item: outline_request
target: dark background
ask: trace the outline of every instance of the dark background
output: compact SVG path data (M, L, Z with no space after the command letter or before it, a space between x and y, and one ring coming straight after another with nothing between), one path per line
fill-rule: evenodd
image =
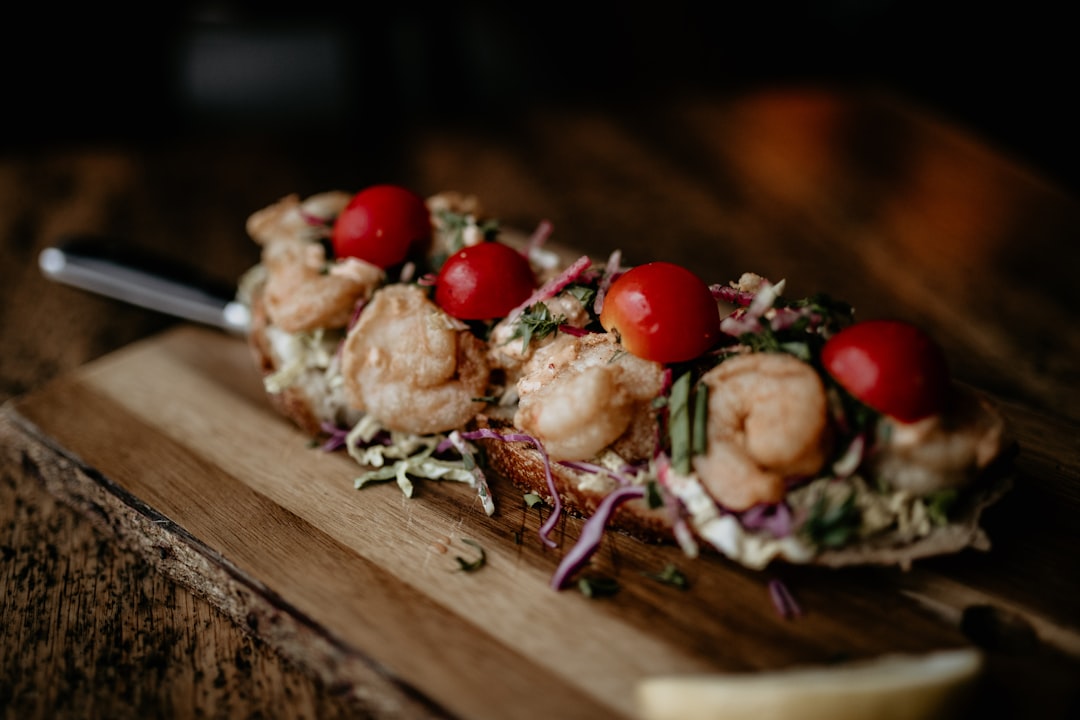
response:
M0 151L86 141L164 142L196 133L236 134L271 133L283 137L317 137L348 150L354 143L391 142L395 130L414 122L486 122L496 127L501 116L549 103L621 103L628 107L661 102L677 92L721 93L777 84L875 85L890 89L963 126L1074 192L1080 188L1073 95L1076 52L1071 21L1047 3L966 4L875 0L780 1L700 4L680 1L619 6L578 3L337 3L296 0L289 2L145 3L123 10L92 3L6 10L0 38L5 80Z

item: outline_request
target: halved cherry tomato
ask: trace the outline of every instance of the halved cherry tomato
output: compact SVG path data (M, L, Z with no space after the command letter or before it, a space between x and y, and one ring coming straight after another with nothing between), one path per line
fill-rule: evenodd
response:
M401 263L413 252L422 252L430 244L432 230L429 211L423 199L408 189L394 185L374 185L355 194L335 222L331 236L335 257L356 257L385 269Z
M606 330L617 333L626 350L640 357L663 363L684 362L698 357L714 345L719 335L719 313L717 304L705 283L690 270L670 262L653 262L632 268L615 280L606 293L600 317L601 323Z
M890 320L871 320L857 323L833 335L824 345L821 358L825 370L855 398L877 411L905 422L912 422L938 413L942 410L948 396L950 381L944 352L930 336L918 327L902 321Z
M452 316L465 320L488 320L503 317L528 298L535 288L535 277L527 259L514 249L496 240L465 247L448 258L441 268L436 280L435 291L435 302Z

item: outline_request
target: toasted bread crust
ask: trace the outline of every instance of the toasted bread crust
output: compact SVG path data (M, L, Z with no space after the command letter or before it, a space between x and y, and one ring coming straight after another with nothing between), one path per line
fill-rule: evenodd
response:
M554 502L547 480L543 456L530 443L483 439L475 442L482 448L486 467L525 492L535 493L550 505ZM609 528L621 531L645 542L664 543L674 541L670 515L664 508L651 509L645 500L634 499L624 503L616 509L609 523ZM615 483L604 489L594 489L582 486L582 480L587 476L557 463L550 464L553 483L562 505L563 510L573 515L586 518L592 516ZM509 424L482 417L478 419L478 427L491 429L497 432L513 433L518 432Z
M315 410L318 404L302 386L294 385L275 393L267 392L266 396L275 410L296 425L307 435L315 437L325 434L322 422ZM265 303L262 285L257 285L252 291L250 308L251 312L251 324L247 339L249 348L261 377L265 379L279 369L275 361L267 331L270 325Z

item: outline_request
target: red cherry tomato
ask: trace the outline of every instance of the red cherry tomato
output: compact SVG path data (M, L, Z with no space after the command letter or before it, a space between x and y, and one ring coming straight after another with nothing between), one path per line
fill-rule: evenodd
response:
M719 336L719 313L717 304L704 282L690 270L669 262L654 262L632 268L615 280L606 293L600 317L601 325L610 332L617 332L625 349L637 356L663 363L683 362L696 358L712 347Z
M507 245L493 241L463 248L446 260L437 276L435 288L435 301L449 314L462 320L488 320L503 317L528 298L535 288L535 278L528 261L522 254Z
M912 422L941 412L948 395L950 383L944 351L924 331L906 322L890 320L872 320L854 324L831 337L824 345L821 358L824 368L834 379L856 398L877 411L905 422Z
M336 258L355 257L383 268L388 268L403 262L413 250L422 251L430 244L431 232L430 214L423 199L411 191L395 185L375 185L360 191L351 200L335 221L331 238Z

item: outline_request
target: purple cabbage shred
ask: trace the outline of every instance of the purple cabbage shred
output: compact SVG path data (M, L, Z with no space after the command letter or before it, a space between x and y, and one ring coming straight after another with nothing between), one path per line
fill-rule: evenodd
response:
M802 615L802 610L789 590L783 582L778 579L771 579L768 583L768 588L771 599L777 611L783 618L788 619Z
M550 586L556 590L561 590L568 578L588 561L599 547L606 527L615 511L623 502L636 498L645 497L645 488L640 486L628 486L619 488L607 495L584 525L579 539L561 561L550 582Z

